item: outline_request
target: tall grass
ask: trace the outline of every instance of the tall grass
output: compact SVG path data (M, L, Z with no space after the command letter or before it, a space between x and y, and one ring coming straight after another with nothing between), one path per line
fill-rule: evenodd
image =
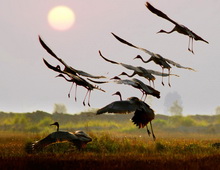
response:
M140 167L149 168L155 167L160 168L168 167L168 169L178 167L178 169L198 168L202 166L207 167L211 165L217 169L219 166L217 161L220 157L219 149L212 146L212 144L219 141L219 136L206 135L206 138L194 135L190 135L185 138L179 134L167 137L167 134L158 133L156 141L153 141L152 137L148 137L145 132L143 136L126 133L114 132L110 131L108 132L88 132L93 139L93 141L87 144L87 147L79 151L74 146L69 143L59 143L48 146L41 152L33 154L29 154L25 152L25 146L28 142L32 142L40 139L48 135L44 133L39 134L29 133L10 133L2 132L0 138L0 164L13 169L17 169L30 168L30 166L36 166L35 168L43 167L47 169L54 168L68 169L72 168L79 169L89 168L89 169L118 168L122 169L129 168L142 168Z

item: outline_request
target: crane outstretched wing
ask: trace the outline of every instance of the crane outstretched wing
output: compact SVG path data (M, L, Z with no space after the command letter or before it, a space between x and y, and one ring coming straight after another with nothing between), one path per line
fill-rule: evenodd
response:
M126 44L127 45L135 48L143 51L146 53L148 53L150 55L154 54L148 50L134 45L121 38L113 33L112 34L116 39L122 43Z
M103 78L107 78L104 76L98 76L92 75L88 73L81 70L78 70L74 69L75 72L82 76L87 77L98 79ZM72 66L71 69L73 69Z
M55 67L51 65L44 59L43 60L45 64L48 68L60 73L65 73L59 69L61 68Z
M180 25L178 23L168 17L166 14L152 6L149 2L146 2L145 6L153 13L160 17L161 17L171 22L176 25Z
M95 76L85 72L81 70L77 70L66 64L61 58L57 57L57 56L45 43L41 38L39 35L39 39L40 43L45 50L51 55L64 65L66 67L66 71L72 74L76 74L76 73L83 76L93 78L107 78L104 76Z
M187 67L180 65L180 64L168 59L165 59L167 62L178 68L189 69L187 70L197 71L193 69L194 68Z
M45 50L50 54L64 65L64 66L69 67L61 58L57 57L57 56L45 43L41 38L39 35L39 39L40 43Z
M137 108L137 106L133 104L129 101L125 101L127 100L123 101L117 101L113 102L106 106L102 108L97 111L97 114L110 113L114 113L125 114L134 112Z
M99 49L99 53L102 58L108 62L112 63L113 64L119 64L119 63L108 59L103 56L100 50Z
M162 73L157 71L151 70L147 70L148 72L154 75L165 77L172 75L173 76L179 77L179 75L174 74Z

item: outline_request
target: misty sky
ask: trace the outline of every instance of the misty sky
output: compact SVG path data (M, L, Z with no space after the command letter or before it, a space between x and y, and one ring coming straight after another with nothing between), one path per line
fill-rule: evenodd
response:
M124 71L132 73L121 66L108 63L99 56L98 50L102 51L103 55L112 60L137 66L142 66L146 68L161 71L161 68L153 63L144 64L139 60L132 60L138 54L142 55L146 60L150 57L143 52L120 43L110 34L112 32L134 44L159 54L166 58L173 60L185 66L194 68L197 72L172 67L172 73L180 75L180 77L171 77L171 88L167 84L167 79L165 78L165 86L161 86L161 77L156 77L155 88L161 92L161 99L151 98L147 100L157 114L166 114L166 104L177 96L181 102L184 115L195 114L214 114L216 106L220 106L220 25L220 1L216 0L168 0L148 1L153 5L164 12L172 19L186 26L209 42L209 44L199 41L194 42L194 55L187 50L188 44L188 37L179 34L175 32L169 35L165 34L156 34L160 29L171 30L174 25L150 12L145 6L146 0L141 0L137 1L131 0L85 0L81 1L77 0L68 0L64 1L56 0L39 0L35 1L21 0L18 1L8 0L1 3L0 9L1 13L0 18L1 26L0 37L0 68L1 72L0 81L0 110L8 112L32 112L38 110L43 110L51 113L55 102L65 104L69 113L75 113L90 109L90 108L81 104L86 93L86 88L78 87L77 95L78 101L74 102L74 89L72 92L72 97L68 99L67 94L71 85L62 78L54 78L57 74L45 66L42 60L43 57L51 64L56 65L60 63L48 54L41 46L38 40L39 34L45 42L57 55L74 68L83 70L95 75L105 75L112 77ZM118 90L122 93L124 99L133 96L141 97L141 93L137 90L125 85L112 84L99 85L107 92L93 91L91 95L91 108L100 108L113 101L118 100L117 96L110 95ZM74 10L76 17L76 21L73 27L67 31L57 31L50 27L47 20L49 10L58 5L65 5ZM147 84L147 80L139 78Z

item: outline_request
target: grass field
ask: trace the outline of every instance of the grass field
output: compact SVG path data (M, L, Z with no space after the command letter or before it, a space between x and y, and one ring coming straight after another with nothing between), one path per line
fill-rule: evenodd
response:
M148 137L147 134L130 134L114 132L97 132L99 133L89 132L89 133L93 140L84 150L80 151L68 143L64 143L54 144L47 147L42 152L35 154L29 154L25 152L25 147L28 142L32 142L46 136L46 134L20 133L11 133L1 132L0 141L0 165L1 169L72 169L132 169L136 168L165 169L220 169L220 149L213 147L212 144L218 142L220 135L204 135L176 133L170 134L161 133L157 134L157 139L154 143L152 137Z

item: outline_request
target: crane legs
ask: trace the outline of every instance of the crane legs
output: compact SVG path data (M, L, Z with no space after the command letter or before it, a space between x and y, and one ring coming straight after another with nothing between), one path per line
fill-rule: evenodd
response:
M154 134L152 124L150 120L150 122L151 130L154 141L156 140L156 138Z
M193 37L189 36L188 50L194 54L193 47ZM191 44L191 50L190 48L190 44ZM190 43L190 42L191 42L191 43Z

